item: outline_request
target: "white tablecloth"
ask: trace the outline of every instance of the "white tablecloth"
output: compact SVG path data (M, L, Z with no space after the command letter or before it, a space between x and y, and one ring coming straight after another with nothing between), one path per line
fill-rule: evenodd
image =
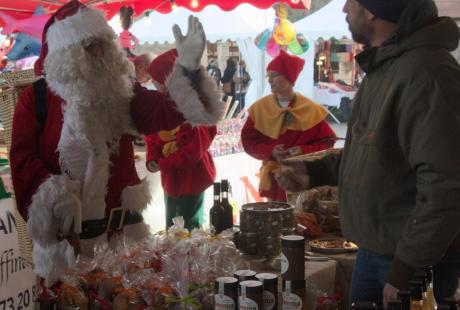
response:
M339 89L335 89L333 92L328 88L324 88L314 87L313 94L313 100L317 103L326 106L330 106L334 107L339 108L342 97L347 97L351 99L353 99L356 93L355 91L347 92L343 91Z

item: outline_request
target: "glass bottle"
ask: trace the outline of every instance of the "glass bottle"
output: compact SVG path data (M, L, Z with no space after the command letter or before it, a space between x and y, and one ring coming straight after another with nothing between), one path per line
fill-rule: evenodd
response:
M422 284L422 288L423 306L423 310L430 310L430 307L427 298L427 286L428 280L425 272L418 272L413 275L413 279L420 281Z
M391 299L388 301L387 310L402 310L402 301L398 299Z
M212 208L210 210L210 225L213 226L216 234L219 234L223 229L222 230L223 224L222 226L223 213L224 211L221 205L220 199L221 185L219 182L215 182L213 187L214 193L214 200Z
M398 299L401 300L402 306L402 310L410 310L411 308L411 291L399 291L397 294Z
M444 300L444 304L448 305L450 310L458 310L458 302L455 298L451 297L449 298L445 298Z
M372 302L362 301L358 301L360 302L353 302L351 305L351 309L354 310L377 310L378 308L377 304Z
M233 211L232 207L229 202L228 195L229 189L229 185L228 180L224 179L222 180L221 181L221 188L222 196L221 205L223 210L222 225L222 230L233 228Z
M411 310L423 310L423 297L422 282L417 280L411 280L409 282L411 289Z
M436 301L434 296L433 285L433 269L430 265L429 267L424 268L425 274L426 272L427 284L427 301L430 310L435 310L437 306Z

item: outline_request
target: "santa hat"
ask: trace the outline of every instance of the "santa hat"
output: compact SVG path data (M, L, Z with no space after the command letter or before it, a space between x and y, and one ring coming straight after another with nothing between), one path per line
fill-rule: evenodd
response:
M109 35L116 37L114 32L100 12L89 8L76 0L72 0L57 10L50 18L45 25L42 36L42 46L39 58L35 64L35 72L37 76L43 74L43 64L47 55L68 47L79 43L84 39Z
M172 49L156 57L150 64L148 68L148 72L154 81L164 85L166 80L171 74L176 60L178 56L177 49Z
M273 71L278 73L284 76L288 81L294 85L298 77L304 66L305 60L293 55L289 55L288 53L283 50L281 50L279 55L270 62L267 67L267 71Z

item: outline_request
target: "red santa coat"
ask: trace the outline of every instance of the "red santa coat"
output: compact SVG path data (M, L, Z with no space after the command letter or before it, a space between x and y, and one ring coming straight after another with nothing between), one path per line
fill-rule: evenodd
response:
M18 208L23 217L27 219L28 206L30 205L32 196L40 185L51 175L61 174L57 149L63 124L62 99L47 89L46 93L47 111L46 123L43 129L37 118L37 111L33 87L29 86L23 93L15 110L13 135L11 149L11 159L12 177ZM157 92L136 88L137 95L131 105L131 112L132 118L138 130L145 133L150 133L165 129L172 129L185 120L183 115L176 110L173 102ZM140 183L135 167L134 154L131 135L123 135L120 141L119 153L111 156L110 177L108 181L108 191L106 197L106 214L111 209L120 206L121 193L123 189ZM163 117L152 118L159 115Z
M145 140L147 145L147 161L152 160L159 164L161 176L162 185L167 195L175 197L189 195L196 195L202 192L213 183L216 175L216 169L211 155L208 150L216 134L216 126L209 127L201 126L192 127L190 124L184 123L172 131L163 131L157 134L147 136Z
M290 104L288 108L284 108L280 107L274 95L270 95L261 99L252 105L249 110L249 116L242 130L241 137L243 147L247 153L255 158L263 161L261 169L261 180L259 188L259 194L264 197L277 201L286 201L286 195L283 189L277 183L272 174L279 166L272 156L273 148L277 145L284 144L285 149L300 145L304 154L322 150L332 146L336 135L325 120L327 113L324 108L301 95L297 93L294 100ZM286 113L289 113L291 120L287 122Z

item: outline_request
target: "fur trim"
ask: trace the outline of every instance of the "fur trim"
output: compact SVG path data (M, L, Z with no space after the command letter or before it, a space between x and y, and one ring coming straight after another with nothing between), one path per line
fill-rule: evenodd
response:
M75 264L75 255L73 247L65 240L60 242L43 247L41 247L38 243L34 243L33 252L34 272L39 276L46 279L49 285L50 285L57 281L59 276L63 270Z
M51 175L46 181L41 184L36 192L32 197L32 202L29 208L27 226L28 233L33 241L44 247L51 244L57 243L56 234L62 223L58 223L55 214L54 209L56 205L62 202L79 197L80 189L80 183L77 181L73 181L64 175ZM68 210L72 215L75 214L75 210Z
M86 7L78 10L77 13L62 20L56 20L47 30L46 36L48 47L48 54L64 48L78 43L85 39L106 35L110 35L111 37L116 38L115 32L113 30L108 24L101 12Z
M142 222L137 224L129 225L124 226L123 230L124 232L123 236L130 239L135 241L138 242L147 237L150 235L150 226L144 222ZM112 240L110 240L111 242L112 244Z
M136 211L141 211L147 207L151 200L150 188L150 184L146 176L145 178L142 179L141 183L133 186L129 186L124 189L122 193L122 201L121 205L123 209L127 210Z
M177 61L172 73L165 83L167 89L171 97L176 104L178 111L182 113L187 121L193 125L216 125L218 121L223 118L225 105L219 99L219 93L215 82L206 72L205 68L200 66L200 78L199 93L193 88L189 79L184 75L183 68Z

